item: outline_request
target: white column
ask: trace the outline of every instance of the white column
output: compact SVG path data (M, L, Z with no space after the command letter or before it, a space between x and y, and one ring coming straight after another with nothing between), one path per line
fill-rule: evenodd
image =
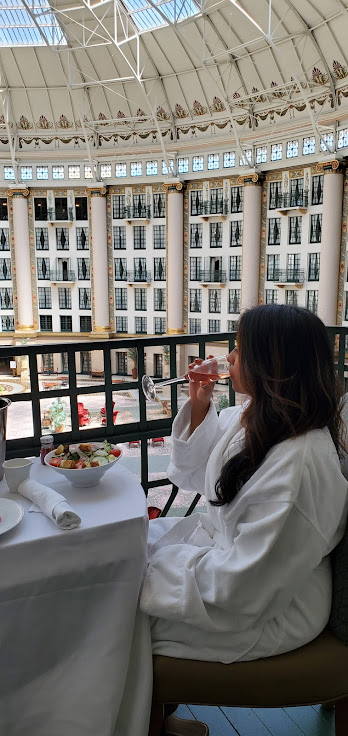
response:
M240 177L244 182L243 211L243 237L242 260L241 295L241 311L254 306L258 304L259 296L260 258L261 236L261 219L262 187L258 175L256 174L249 177Z
M13 210L13 220L14 254L15 262L17 307L15 310L15 320L16 318L15 331L17 334L34 332L33 319L32 287L31 278L30 247L29 235L28 214L27 198L29 194L29 189L12 189L8 190L7 195L12 198Z
M342 224L343 176L339 169L338 161L332 161L325 164L318 164L317 168L320 173L324 170L323 205L322 232L320 256L320 269L318 303L318 315L326 325L337 325L338 288L339 282L340 251Z
M168 187L167 206L167 218L168 236L166 273L167 277L167 334L179 334L183 333L183 312L184 290L184 268L183 235L184 220L182 183L178 183Z
M94 301L94 316L93 333L100 333L104 336L109 334L112 329L109 322L109 293L108 262L107 239L106 196L106 189L103 185L97 188L88 187L87 192L91 198L92 241L92 285Z

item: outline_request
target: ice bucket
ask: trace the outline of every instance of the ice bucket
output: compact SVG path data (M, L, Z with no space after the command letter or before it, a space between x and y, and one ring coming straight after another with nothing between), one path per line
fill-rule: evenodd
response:
M7 414L7 410L12 401L6 398L0 398L0 481L3 477L4 473L4 469L2 465L5 459L6 449L6 432Z

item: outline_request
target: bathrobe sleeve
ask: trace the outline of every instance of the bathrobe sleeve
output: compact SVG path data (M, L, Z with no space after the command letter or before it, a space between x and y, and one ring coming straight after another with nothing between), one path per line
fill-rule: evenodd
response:
M306 439L301 437L301 443L283 443L273 448L259 470L245 485L245 491L240 500L220 509L222 514L226 513L225 524L226 546L200 547L189 544L174 544L158 549L150 561L141 597L141 608L150 615L188 623L208 631L243 631L256 622L267 621L283 611L340 537L334 539L340 517L344 511L343 504L332 513L324 533L296 502L299 497L319 498L318 482L322 483L322 492L329 496L334 482L342 484L341 498L346 497L347 483L337 467L337 459L315 457L315 464L311 454L307 462L305 449Z

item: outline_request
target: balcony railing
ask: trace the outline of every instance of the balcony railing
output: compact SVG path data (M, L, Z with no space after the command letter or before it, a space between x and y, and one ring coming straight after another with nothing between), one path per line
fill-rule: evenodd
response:
M66 271L62 271L58 270L59 271L51 271L50 274L50 280L53 282L59 282L63 281L68 282L75 282L75 272L71 270Z
M62 222L66 221L68 222L72 222L74 218L74 212L73 208L68 208L68 210L56 210L53 208L47 208L47 220L51 222Z
M132 207L126 206L125 208L124 215L125 219L142 219L149 220L151 217L151 205L138 205L136 206L130 206Z
M307 209L308 206L309 196L308 190L305 190L295 195L294 193L282 193L274 196L274 209L280 210L287 209Z
M217 283L226 283L226 270L207 270L202 271L198 280L202 283L208 283L212 282Z
M151 272L149 271L138 272L136 271L127 271L127 276L126 281L129 283L136 283L141 282L146 283L150 283L152 279Z
M305 279L305 271L301 269L289 269L283 270L275 269L273 273L269 274L270 278L267 279L276 283L299 283L303 284Z
M228 215L229 211L229 199L219 199L217 200L208 200L204 201L202 207L201 216L215 216Z

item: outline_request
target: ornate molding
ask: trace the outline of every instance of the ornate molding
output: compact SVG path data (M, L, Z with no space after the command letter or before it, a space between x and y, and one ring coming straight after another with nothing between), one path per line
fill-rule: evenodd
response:
M110 326L94 326L93 328L93 332L96 333L109 333L111 330Z
M10 198L17 197L28 197L30 192L28 188L19 188L17 189L9 189L6 191L6 195Z
M316 168L317 173L341 173L341 163L337 160L334 160L330 161L325 161L317 163Z
M87 196L92 196L90 197L97 196L102 196L104 197L107 193L107 189L105 186L101 185L102 186L90 187L86 187L86 192Z
M238 176L237 184L240 185L248 186L257 185L262 185L262 182L263 178L260 174L256 173L251 174L247 175L242 175Z
M167 334L170 335L178 335L185 334L185 332L184 328L168 328L167 330Z
M183 190L183 186L184 186L182 182L179 182L175 183L163 183L163 188L165 192L174 191L180 192Z

